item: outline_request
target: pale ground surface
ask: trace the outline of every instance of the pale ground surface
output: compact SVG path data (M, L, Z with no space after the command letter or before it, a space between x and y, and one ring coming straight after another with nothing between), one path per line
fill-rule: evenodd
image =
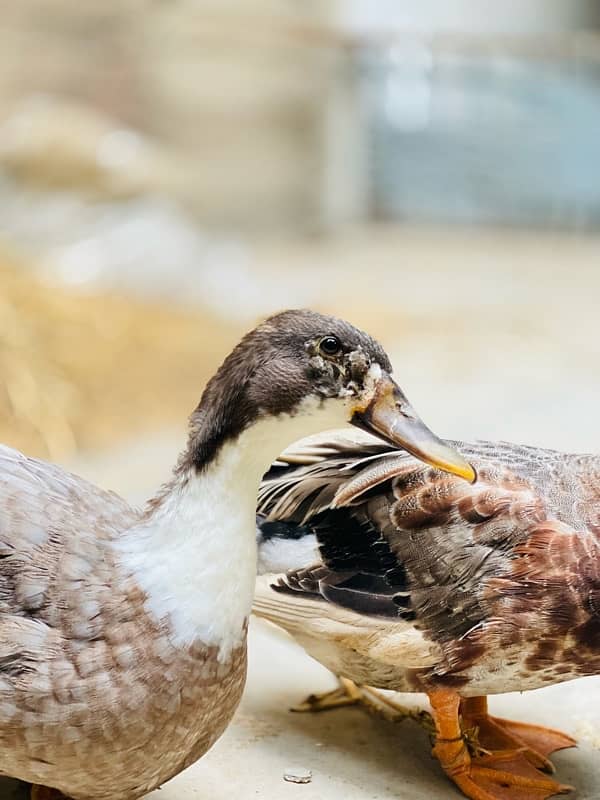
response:
M315 243L294 248L263 247L254 253L252 270L257 289L252 315L287 306L311 305L346 316L382 338L396 365L396 375L424 419L441 435L518 441L576 451L600 451L600 394L597 308L600 286L600 240L553 236L412 231L399 232L351 233L343 243ZM461 797L431 758L427 735L411 721L396 725L371 718L352 708L315 716L290 714L288 708L307 694L332 687L332 677L287 639L261 624L253 624L250 639L250 672L245 696L232 726L207 756L151 797L157 800L286 800L441 800ZM561 782L576 784L578 800L600 800L600 677L525 694L493 698L492 709L503 716L559 727L581 739L581 747L555 756ZM165 478L185 435L180 431L147 438L106 455L87 458L71 466L76 471L139 502ZM294 765L313 770L311 785L285 784L283 770ZM9 800L8 787L0 798Z

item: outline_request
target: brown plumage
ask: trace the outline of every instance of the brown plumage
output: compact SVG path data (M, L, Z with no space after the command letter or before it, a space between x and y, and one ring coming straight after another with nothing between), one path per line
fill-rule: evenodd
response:
M502 443L452 443L477 470L475 485L423 465L410 456L373 441L334 437L288 451L272 468L262 483L258 512L270 521L302 526L316 535L322 561L282 575L259 580L254 612L286 628L324 665L356 682L401 691L454 692L465 698L533 688L600 672L600 459Z

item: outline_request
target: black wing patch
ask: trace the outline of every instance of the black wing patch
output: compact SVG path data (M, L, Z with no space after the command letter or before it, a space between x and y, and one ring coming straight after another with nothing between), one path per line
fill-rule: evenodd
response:
M264 516L256 514L256 525L260 532L261 539L264 541L275 539L300 540L305 536L315 534L310 526L306 525L301 525L294 522L282 521L268 521Z
M408 620L414 619L411 603L406 571L393 554L387 542L361 509L343 508L329 510L313 517L309 526L316 534L324 564L307 569L297 570L287 573L274 588L278 591L308 593L362 614L400 618Z

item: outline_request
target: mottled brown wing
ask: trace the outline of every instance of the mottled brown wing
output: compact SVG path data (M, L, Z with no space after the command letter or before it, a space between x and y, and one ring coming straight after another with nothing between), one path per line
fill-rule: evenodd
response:
M94 556L97 543L127 527L136 519L136 513L123 499L111 492L104 491L56 466L27 457L9 448L0 446L0 674L18 659L20 641L25 638L23 623L17 623L17 618L38 623L47 619L51 628L54 622L50 617L53 607L50 601L63 576L63 589L79 576L88 574L86 559ZM85 597L84 590L80 589L77 595L83 607ZM37 629L39 634L43 626L38 624Z
M303 522L312 525L317 533L324 565L316 581L309 582L306 575L288 575L283 582L289 590L318 590L323 598L364 613L383 613L413 619L439 643L465 640L465 650L485 626L504 644L522 635L545 636L550 626L568 618L593 638L596 634L596 607L599 585L597 543L579 521L581 461L558 453L502 444L456 445L479 471L476 485L423 466L409 456L382 451L381 458L354 464L343 451L326 461L319 483L319 464L288 466L279 496L271 484L269 496L278 498L271 510L282 509L292 518L298 509ZM310 500L302 492L305 476L309 478ZM335 510L332 495L349 505ZM582 552L586 551L592 562L585 565ZM593 616L582 610L587 603Z
M576 530L557 520L548 519L530 527L527 537L513 548L508 569L503 575L489 577L483 593L497 621L492 631L494 641L500 647L529 644L526 668L534 672L548 668L571 676L597 675L600 671L600 547L596 533L586 529ZM469 637L475 643L478 638L476 634Z
M490 582L511 573L513 560L518 559L517 549L525 544L542 523L550 524L546 501L530 482L504 466L475 461L479 481L472 486L459 479L433 470L409 472L393 479L387 497L389 520L385 535L395 556L404 565L408 578L412 607L417 619L436 641L454 641L499 615L498 602L503 603L503 594L492 589Z

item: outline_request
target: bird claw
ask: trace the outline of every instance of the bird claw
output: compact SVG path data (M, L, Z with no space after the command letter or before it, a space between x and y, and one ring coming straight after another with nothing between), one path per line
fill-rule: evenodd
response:
M465 795L473 800L545 800L551 796L571 792L573 787L559 783L540 774L539 770L532 765L527 756L522 750L512 751L508 750L495 752L471 760L464 770L449 775Z

